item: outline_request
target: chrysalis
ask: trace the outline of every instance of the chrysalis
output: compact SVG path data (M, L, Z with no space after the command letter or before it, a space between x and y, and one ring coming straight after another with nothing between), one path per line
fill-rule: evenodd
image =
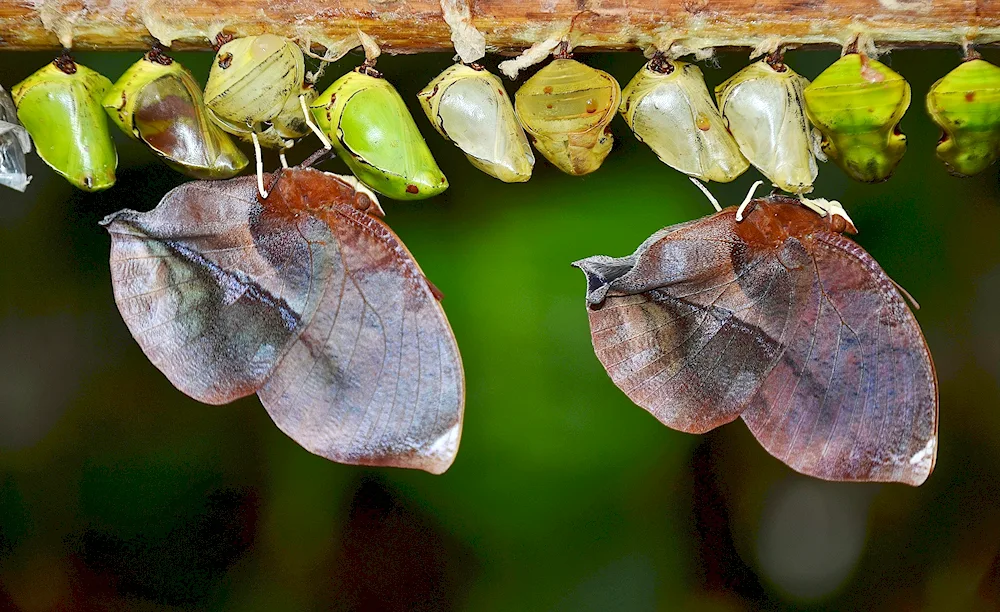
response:
M608 127L621 101L621 90L616 80L607 73L585 65L573 59L560 58L554 60L535 74L515 93L515 107L517 115L539 152L558 168L571 175L585 175L598 169L611 150L613 138Z
M421 105L434 127L444 136L455 143L466 155L472 164L481 170L505 182L524 182L530 178L534 162L534 156L501 80L481 67L456 64L447 69L425 87L418 95Z
M31 179L27 174L25 155L31 151L31 140L27 132L18 120L15 106L9 94L0 85L0 183L18 191L24 192Z
M626 122L640 141L646 143L664 163L690 176L709 181L730 182L746 171L749 165L729 131L707 89L701 70L693 64L665 59L661 56L654 56L624 89L620 110Z
M974 175L984 170L1000 157L1000 68L977 57L963 63L932 85L926 99L928 113L944 132L936 150L938 156L953 174L964 176Z
M818 171L811 145L810 128L803 109L803 88L810 83L781 62L780 58L773 55L745 68L716 88L719 108L744 156L780 189L799 194L810 192Z
M910 103L910 87L903 77L884 64L861 53L849 53L829 67L804 89L807 116L823 135L821 147L824 153L841 167L848 176L862 182L880 182L889 178L906 150L906 137L900 131L898 125Z
M14 87L12 93L19 119L33 139L39 156L51 167L75 186L86 191L101 191L114 185L117 153L108 128L108 119L100 104L111 83L107 78L84 66L75 63L68 54L64 54Z
M155 47L125 72L108 92L103 101L104 107L113 121L127 134L143 142L175 169L192 177L206 179L220 179L235 176L248 164L247 158L224 132L211 121L204 104L200 88L189 71Z
M270 34L229 40L220 46L210 72L204 97L212 119L224 130L254 143L256 150L261 146L283 150L293 146L295 138L306 135L309 130L309 119L305 109L315 96L315 91L305 80L305 66L302 52L292 41ZM262 165L258 150L257 154L258 190L266 196L263 186ZM216 42L226 39L221 35Z
M301 50L289 40L270 34L233 39L220 46L210 72L204 94L205 102L211 114L223 129L242 136L251 132L263 133L277 116L286 108L290 98L294 99L303 85L305 74L304 60Z
M339 155L361 181L376 191L394 199L409 200L428 198L444 191L448 186L447 180L437 165L404 102L393 86L370 67L364 66L337 79L313 104L311 109L316 122L329 138Z

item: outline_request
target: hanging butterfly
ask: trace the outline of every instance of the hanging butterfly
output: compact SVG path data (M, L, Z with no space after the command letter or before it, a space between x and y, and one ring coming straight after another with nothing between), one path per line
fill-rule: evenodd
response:
M150 361L182 392L207 404L223 404L256 392L278 427L309 451L340 463L418 468L434 473L444 472L454 460L460 437L464 400L464 376L458 348L436 291L404 245L383 221L377 197L355 180L301 166L265 176L271 183L267 200L259 196L254 177L188 183L169 192L155 209L146 214L124 209L102 221L112 235L111 268L115 298L124 320Z
M700 219L659 230L627 258L595 256L574 263L587 276L590 325L595 352L616 385L669 428L701 434L740 417L767 451L801 473L829 480L886 481L920 485L934 468L937 447L938 391L934 366L920 328L893 282L868 253L841 233L855 228L843 216L828 214L822 218L795 199L774 195Z

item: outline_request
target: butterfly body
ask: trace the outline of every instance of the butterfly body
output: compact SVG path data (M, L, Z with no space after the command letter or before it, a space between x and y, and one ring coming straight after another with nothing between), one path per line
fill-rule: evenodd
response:
M587 275L590 326L596 354L615 383L634 401L671 428L700 434L741 416L764 447L799 472L834 480L894 481L920 485L932 469L936 448L938 394L933 364L917 322L889 277L860 246L840 234L845 224L836 217L821 218L789 198L771 197L753 201L743 222L736 222L736 208L655 233L631 256L617 259L598 255L576 263Z
M443 310L409 251L380 219L375 197L337 176L309 169L282 170L266 200L258 196L253 177L221 182L193 182L175 189L150 213L122 211L104 220L112 235L112 278L119 310L146 355L181 391L207 404L222 404L256 392L278 426L308 450L341 463L411 467L442 473L451 463L457 450L464 398L461 358Z

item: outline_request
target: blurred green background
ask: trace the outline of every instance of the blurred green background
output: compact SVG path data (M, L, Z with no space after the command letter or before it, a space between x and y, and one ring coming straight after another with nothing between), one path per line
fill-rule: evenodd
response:
M615 118L615 149L599 171L584 178L568 177L540 158L529 184L505 185L476 170L431 128L416 103L415 93L452 61L448 54L383 58L378 64L409 104L452 187L441 197L417 203L383 201L387 219L440 290L464 358L468 389L464 434L457 460L445 475L337 465L305 452L273 426L255 396L224 407L202 406L174 389L146 359L125 328L112 298L108 266L109 238L97 221L120 208L147 210L184 179L117 132L120 160L118 186L96 196L76 192L32 155L29 193L0 192L0 610L705 610L784 609L953 610L996 607L1000 597L1000 330L1000 213L996 167L972 179L952 178L932 153L939 134L925 114L922 100L930 84L960 62L959 51L898 51L885 60L911 82L915 99L902 124L910 149L890 182L874 186L851 183L833 164L822 165L815 195L842 200L861 231L856 239L922 304L917 315L935 357L941 385L940 451L936 470L922 487L828 483L799 476L762 450L739 420L702 437L671 431L632 403L612 384L593 354L586 317L583 276L569 262L592 254L626 255L656 229L713 212L689 180L662 164ZM51 59L49 54L0 53L0 81L7 89ZM626 83L644 62L638 53L578 56ZM78 53L76 59L115 80L139 53ZM789 52L787 63L810 79L837 58L837 52ZM748 63L743 54L723 54L704 68L711 88ZM753 169L731 185L710 185L724 205L738 203L757 174ZM176 54L204 82L212 54ZM328 68L321 88L362 60L353 54ZM310 137L289 155L297 162L319 145ZM336 160L323 168L345 172Z

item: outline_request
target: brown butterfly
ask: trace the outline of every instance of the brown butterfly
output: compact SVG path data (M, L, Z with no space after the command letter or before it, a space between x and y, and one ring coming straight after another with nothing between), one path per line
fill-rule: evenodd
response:
M306 168L292 168L266 178L274 183L268 199L259 198L254 177L188 183L173 190L149 213L121 210L102 221L112 235L111 268L115 299L126 324L151 362L181 391L207 404L222 404L256 392L277 426L309 451L341 463L417 468L438 474L450 467L459 446L464 402L464 376L458 347L435 290L401 241L384 222L376 197L353 179Z
M837 215L821 217L790 197L772 196L751 201L743 220L734 206L702 219L665 228L647 239L630 257L595 256L574 263L587 275L590 325L595 352L616 385L668 427L691 433L703 433L741 416L764 449L799 472L829 480L890 481L920 485L934 468L937 447L938 389L932 358L917 323L893 282L870 255L840 232L854 228Z

